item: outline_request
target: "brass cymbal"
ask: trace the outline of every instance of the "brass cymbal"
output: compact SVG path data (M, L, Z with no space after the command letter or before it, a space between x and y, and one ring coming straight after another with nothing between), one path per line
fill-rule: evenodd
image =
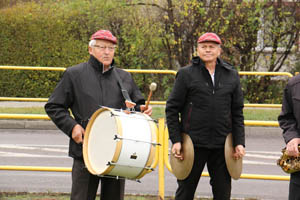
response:
M172 170L173 173L178 180L182 180L186 178L190 173L191 172L194 161L194 149L193 144L191 139L188 134L183 133L183 140L182 144L183 160L181 160L177 158L171 152L170 158L170 162Z
M232 133L229 133L227 137L225 143L224 151L226 164L228 171L230 175L234 180L238 180L240 178L242 171L243 163L243 159L241 158L237 160L233 158L234 149L233 144Z

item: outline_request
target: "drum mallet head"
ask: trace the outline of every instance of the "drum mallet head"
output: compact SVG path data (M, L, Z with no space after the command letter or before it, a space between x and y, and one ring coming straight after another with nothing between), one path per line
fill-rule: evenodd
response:
M157 87L157 84L153 82L149 85L151 86L149 87L151 91L155 91Z

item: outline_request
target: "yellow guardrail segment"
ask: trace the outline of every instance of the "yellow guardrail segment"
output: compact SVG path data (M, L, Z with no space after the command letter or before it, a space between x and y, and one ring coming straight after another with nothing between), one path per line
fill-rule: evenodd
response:
M43 114L10 114L0 113L0 119L36 119L49 120L51 119L47 116L49 115Z
M287 72L263 72L247 71L239 71L239 75L253 75L268 76L284 76L293 77L293 75L291 73Z
M63 67L42 67L26 66L0 66L0 69L4 69L17 70L33 70L48 71L64 71L67 69Z
M0 166L0 170L4 170L21 171L39 171L56 172L71 172L72 170L71 168L65 167L50 167L34 166L11 166L7 165L9 166Z
M162 200L164 199L164 187L165 189L164 180L164 153L163 155L164 133L165 123L164 118L160 118L158 121L159 131L159 144L160 142L161 146L159 146L159 169L158 176L159 174L158 181L159 181L158 186L159 184L158 193L159 199Z
M280 104L244 104L245 109L246 108L250 107L259 108L280 108L283 106Z
M168 129L169 128L165 127L164 136L164 148L163 146L164 154L164 163L167 169L172 173L173 173L172 170L169 160L169 134Z
M30 102L47 102L48 100L48 98L30 98L14 97L0 97L0 101L15 101Z
M275 127L279 127L279 125L278 121L268 121L252 120L244 120L244 124L247 126L262 126Z
M272 175L267 175L251 174L242 174L241 177L241 179L251 179L266 180L275 180L288 181L290 180L290 176L286 176Z

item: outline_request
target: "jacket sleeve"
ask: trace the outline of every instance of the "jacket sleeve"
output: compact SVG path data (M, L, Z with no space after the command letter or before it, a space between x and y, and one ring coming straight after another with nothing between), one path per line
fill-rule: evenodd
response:
M287 143L294 138L299 138L300 136L297 130L297 122L293 112L292 95L288 86L288 84L284 90L282 105L282 109L280 114L278 117L278 121L280 126L283 131L283 136L286 143Z
M179 70L176 75L176 77L174 85L170 95L166 103L166 108L165 113L166 111L166 117L167 125L169 133L170 140L171 140L173 144L177 142L182 142L182 139L180 125L180 119L179 121L181 111L184 106L187 92L187 87L185 79L186 79L185 75L182 70Z
M236 85L235 89L233 93L232 100L232 106L231 110L232 118L232 126L233 144L234 146L241 145L245 146L245 139L244 120L243 110L244 106L243 97L243 93L241 87L239 75L237 71L236 72L236 77L237 77L236 81Z
M49 98L48 102L45 105L45 110L48 115L57 127L70 137L71 137L72 130L73 128L77 123L71 116L69 110L72 104L73 100L73 92L72 83L70 77L70 75L67 70L63 74L62 78Z

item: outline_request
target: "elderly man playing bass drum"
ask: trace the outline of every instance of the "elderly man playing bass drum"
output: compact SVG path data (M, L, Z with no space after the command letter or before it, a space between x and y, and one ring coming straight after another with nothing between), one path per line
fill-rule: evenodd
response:
M60 129L70 138L69 147L69 156L73 158L71 200L91 200L95 199L99 181L101 179L101 200L120 200L124 199L124 194L125 180L118 179L99 177L90 173L85 166L83 159L82 148L83 137L85 133L85 129L92 114L102 106L118 109L124 109L135 106L135 111L144 111L145 114L151 115L152 111L151 105L145 110L145 101L142 95L131 76L128 72L114 66L114 55L117 43L117 39L109 30L99 30L91 36L89 44L89 51L90 57L88 61L69 68L65 71L60 81L45 106L46 112L59 129ZM128 92L128 98L133 101L129 103L122 93L118 80L122 81L125 88ZM70 115L69 108L74 116L74 118Z

